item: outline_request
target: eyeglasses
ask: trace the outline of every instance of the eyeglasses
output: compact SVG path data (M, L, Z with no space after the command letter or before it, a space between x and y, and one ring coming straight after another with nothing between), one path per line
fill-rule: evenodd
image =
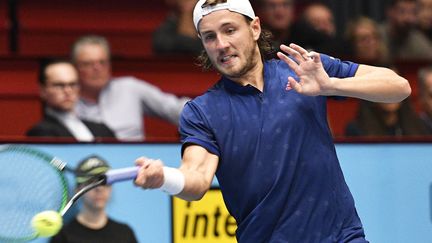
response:
M54 82L46 85L48 87L50 87L56 90L66 90L64 89L69 88L74 90L79 88L79 84L78 82L62 83L58 82Z

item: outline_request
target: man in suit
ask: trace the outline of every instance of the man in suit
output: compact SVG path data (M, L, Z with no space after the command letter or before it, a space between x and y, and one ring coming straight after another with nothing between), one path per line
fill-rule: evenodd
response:
M49 62L42 67L39 77L40 91L40 95L45 105L44 110L44 115L43 120L36 124L27 132L27 136L52 137L58 137L73 138L77 141L90 142L102 137L114 138L114 134L106 125L87 121L79 119L74 110L76 104L79 96L79 91L78 74L73 64L67 61L60 60Z

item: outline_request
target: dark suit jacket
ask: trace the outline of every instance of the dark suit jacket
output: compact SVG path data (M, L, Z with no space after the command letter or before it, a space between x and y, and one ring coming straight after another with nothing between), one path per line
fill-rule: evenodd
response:
M46 114L44 119L27 131L26 135L34 137L57 137L74 138L72 133L58 120L54 117ZM115 138L113 131L109 129L106 125L98 123L82 120L83 122L89 129L95 138Z

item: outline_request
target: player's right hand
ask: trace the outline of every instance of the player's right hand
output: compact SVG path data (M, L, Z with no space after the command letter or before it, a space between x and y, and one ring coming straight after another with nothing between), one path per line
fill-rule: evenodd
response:
M136 159L135 164L140 167L136 178L134 184L145 189L153 189L160 188L164 181L163 164L161 160L155 160L144 157L139 157L141 158Z

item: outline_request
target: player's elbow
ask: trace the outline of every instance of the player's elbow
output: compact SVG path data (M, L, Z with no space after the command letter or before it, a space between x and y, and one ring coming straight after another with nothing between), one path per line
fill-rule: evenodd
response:
M398 99L397 102L399 102L405 99L411 94L412 90L410 85L408 81L404 78L400 77L400 78L397 83L397 90L399 90L399 94L397 98Z
M409 83L406 79L404 79L405 81L402 86L403 86L402 89L404 93L403 95L405 96L404 99L408 97L410 94L411 96L412 91L411 87Z
M185 187L183 191L179 194L177 196L185 200L190 201L197 201L201 200L209 189L210 189L211 183L206 181L207 182L192 184L194 185L189 184L189 186Z
M184 193L184 192L178 195L177 196L187 201L198 201L202 199L205 194L206 191L202 192L196 193Z

